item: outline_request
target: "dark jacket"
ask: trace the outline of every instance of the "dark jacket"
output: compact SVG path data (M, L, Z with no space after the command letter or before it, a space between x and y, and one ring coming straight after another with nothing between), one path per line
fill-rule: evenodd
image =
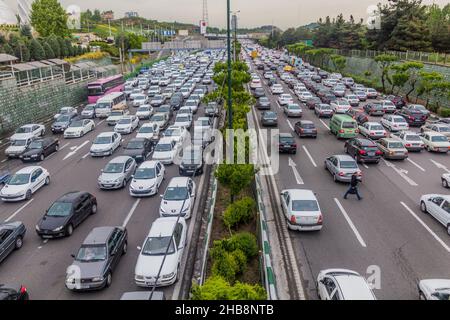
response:
M359 182L359 180L358 180L356 175L352 175L351 182L351 187L356 188Z

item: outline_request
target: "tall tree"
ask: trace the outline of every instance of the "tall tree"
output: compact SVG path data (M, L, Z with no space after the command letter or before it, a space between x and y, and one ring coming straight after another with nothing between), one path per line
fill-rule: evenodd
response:
M75 55L73 47L70 40L68 39L63 40L65 41L65 45L67 49L67 56L73 56Z
M42 37L46 37L53 34L64 37L70 35L70 31L67 26L67 15L65 11L61 5L57 0L37 0L33 2L31 12L31 24L35 29Z
M47 38L48 39L47 41L51 48L54 54L55 58L57 58L61 57L61 48L58 39L55 35L53 35Z
M27 37L25 38L31 39L33 37L32 34L31 27L27 24L25 24L20 27L20 35L23 37Z
M44 42L43 46L45 53L46 59L52 59L57 57L52 49L52 48L48 42Z
M394 55L387 54L383 54L375 57L374 59L377 63L381 71L381 80L383 91L384 92L386 92L386 81L388 81L392 85L392 81L389 76L389 72L392 64L397 61L398 61L398 57Z
M29 48L30 50L30 58L33 60L37 61L45 59L46 57L44 49L37 39L32 39L30 42Z

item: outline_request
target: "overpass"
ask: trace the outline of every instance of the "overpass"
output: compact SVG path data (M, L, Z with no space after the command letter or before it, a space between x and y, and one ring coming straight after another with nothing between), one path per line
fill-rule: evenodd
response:
M133 52L143 52L145 53L157 51L171 51L194 50L221 50L226 49L226 42L223 40L211 40L204 39L200 40L191 40L162 42L142 42L142 49L132 49L128 51Z

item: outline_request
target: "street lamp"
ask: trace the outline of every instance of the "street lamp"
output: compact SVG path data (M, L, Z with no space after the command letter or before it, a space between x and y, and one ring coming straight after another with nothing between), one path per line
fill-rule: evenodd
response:
M232 96L231 87L232 89L231 74L232 69L231 60L231 41L230 18L230 0L227 0L227 67L228 97L227 101L228 109L228 117L229 139L229 143L228 147L229 149L229 156L228 160L232 163L234 162L233 156L234 150L233 137L232 130L233 126L232 103Z
M237 35L237 14L240 13L240 10L232 12L231 11L232 16L232 20L233 24L232 27L234 30L234 37L233 54L234 60L236 63L237 59L236 53Z

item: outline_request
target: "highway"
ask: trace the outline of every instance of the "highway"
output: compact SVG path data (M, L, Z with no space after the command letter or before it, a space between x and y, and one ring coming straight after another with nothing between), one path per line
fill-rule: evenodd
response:
M301 271L307 298L317 300L316 279L320 270L331 268L345 268L357 271L371 282L380 275L379 281L374 282L374 292L378 299L418 299L417 280L428 278L450 278L450 238L445 228L433 218L421 212L419 206L419 199L421 195L429 193L449 194L440 184L441 174L450 169L450 155L430 153L426 151L419 153L410 153L409 158L403 161L382 161L378 164L359 165L363 172L363 182L359 187L364 200L358 201L353 194L345 201L343 196L348 187L345 183L334 183L328 171L324 170L324 159L332 155L344 153L344 142L329 133L329 119L320 119L315 116L313 111L304 106L287 86L280 80L285 93L290 93L303 109L303 119L313 121L318 129L318 139L298 138L292 129L298 118L287 118L277 102L277 96L272 96L261 71L257 71L253 63L250 71L259 73L267 96L271 100L272 110L278 113L278 128L281 133L293 132L297 143L297 155L280 154L280 169L275 178L278 195L281 190L291 188L310 189L316 192L324 217L324 226L320 232L298 232L288 231L293 242L297 261ZM260 111L253 107L253 113L260 129ZM379 117L370 117L374 121L380 121Z

